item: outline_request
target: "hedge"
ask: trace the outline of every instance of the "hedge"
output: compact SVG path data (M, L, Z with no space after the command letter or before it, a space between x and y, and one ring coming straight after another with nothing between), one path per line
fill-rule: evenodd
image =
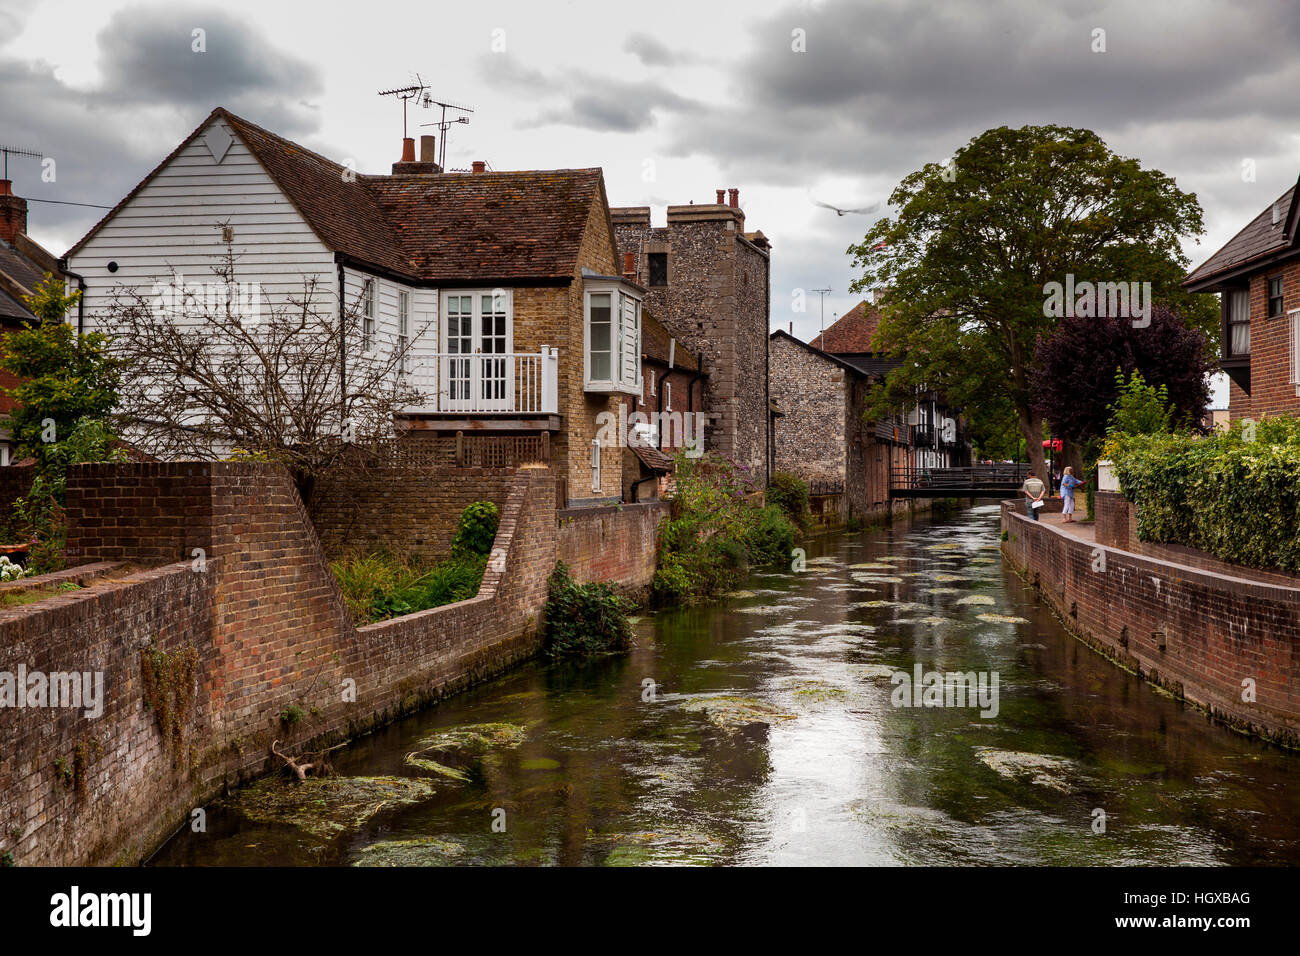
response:
M1253 426L1237 421L1229 431L1208 436L1160 435L1121 438L1108 443L1107 454L1114 459L1122 493L1138 507L1138 537L1145 541L1180 544L1210 553L1225 561L1256 568L1300 572L1300 419L1267 417Z

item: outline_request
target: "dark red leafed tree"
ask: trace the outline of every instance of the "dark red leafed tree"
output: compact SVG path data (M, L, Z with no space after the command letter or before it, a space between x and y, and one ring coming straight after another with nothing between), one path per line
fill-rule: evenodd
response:
M1085 442L1104 435L1116 393L1115 372L1121 368L1127 377L1136 368L1151 386L1166 385L1177 423L1199 425L1209 397L1208 375L1215 370L1203 332L1189 328L1178 312L1157 304L1148 327L1135 329L1127 318L1081 317L1062 319L1057 329L1037 342L1031 374L1031 391L1035 410L1051 425L1053 433L1075 442Z

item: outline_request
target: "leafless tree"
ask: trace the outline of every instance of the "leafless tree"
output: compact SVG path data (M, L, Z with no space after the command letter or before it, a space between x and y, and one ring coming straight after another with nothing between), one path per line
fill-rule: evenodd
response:
M211 281L191 285L179 274L148 290L120 287L102 318L114 354L125 362L117 425L121 433L142 450L165 460L214 460L243 455L285 463L306 492L315 476L346 458L353 459L393 435L395 414L423 400L405 372L411 351L427 328L411 328L405 337L383 335L363 308L364 290L342 303L314 277L304 277L301 293L275 299L263 296L256 284L239 282L234 252L228 242L222 258L211 266Z

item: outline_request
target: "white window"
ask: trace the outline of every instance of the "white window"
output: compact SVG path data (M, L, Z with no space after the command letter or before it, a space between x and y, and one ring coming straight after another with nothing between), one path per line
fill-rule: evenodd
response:
M641 394L643 387L640 371L641 349L641 300L618 281L588 282L585 294L584 352L584 376L586 391Z
M591 446L591 462L592 484L592 491L598 493L601 491L601 448L599 439L593 439Z
M672 411L672 400L671 381L664 381L664 406L666 411Z
M439 363L440 389L447 409L471 411L509 411L515 393L512 314L513 296L509 289L489 290L458 291L442 295L441 350L443 354Z
M399 373L404 374L409 371L409 317L410 295L409 291L401 290L398 295L398 347L401 358L399 364Z
M375 284L373 279L366 279L362 291L362 351L367 354L371 352L374 344L375 322Z

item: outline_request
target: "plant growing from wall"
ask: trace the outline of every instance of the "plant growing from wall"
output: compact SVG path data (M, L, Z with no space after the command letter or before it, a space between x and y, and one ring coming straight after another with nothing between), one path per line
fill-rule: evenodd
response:
M679 455L671 516L661 524L658 542L658 567L653 584L655 599L660 604L691 604L735 586L747 573L751 565L771 565L787 563L799 531L782 508L776 505L758 506L753 483L732 461L711 455L694 458Z
M452 555L477 556L485 556L490 553L496 534L500 518L500 512L497 506L489 501L476 501L467 506L461 513L451 547Z
M809 503L810 497L808 484L796 475L789 472L778 471L772 474L767 492L767 502L780 507L792 521L802 529L807 529L809 522Z
M380 553L366 555L348 555L332 563L331 568L354 623L359 626L471 598L478 593L487 561L482 555L459 554L433 565Z
M155 723L172 755L173 766L181 768L186 753L184 738L194 702L194 685L198 660L197 650L190 644L170 654L160 649L155 642L140 651L141 674L145 704L154 715Z
M628 652L633 643L633 632L627 617L632 605L615 594L612 586L604 582L578 583L572 577L566 564L558 561L548 581L548 597L544 613L543 654L552 659L588 657Z

